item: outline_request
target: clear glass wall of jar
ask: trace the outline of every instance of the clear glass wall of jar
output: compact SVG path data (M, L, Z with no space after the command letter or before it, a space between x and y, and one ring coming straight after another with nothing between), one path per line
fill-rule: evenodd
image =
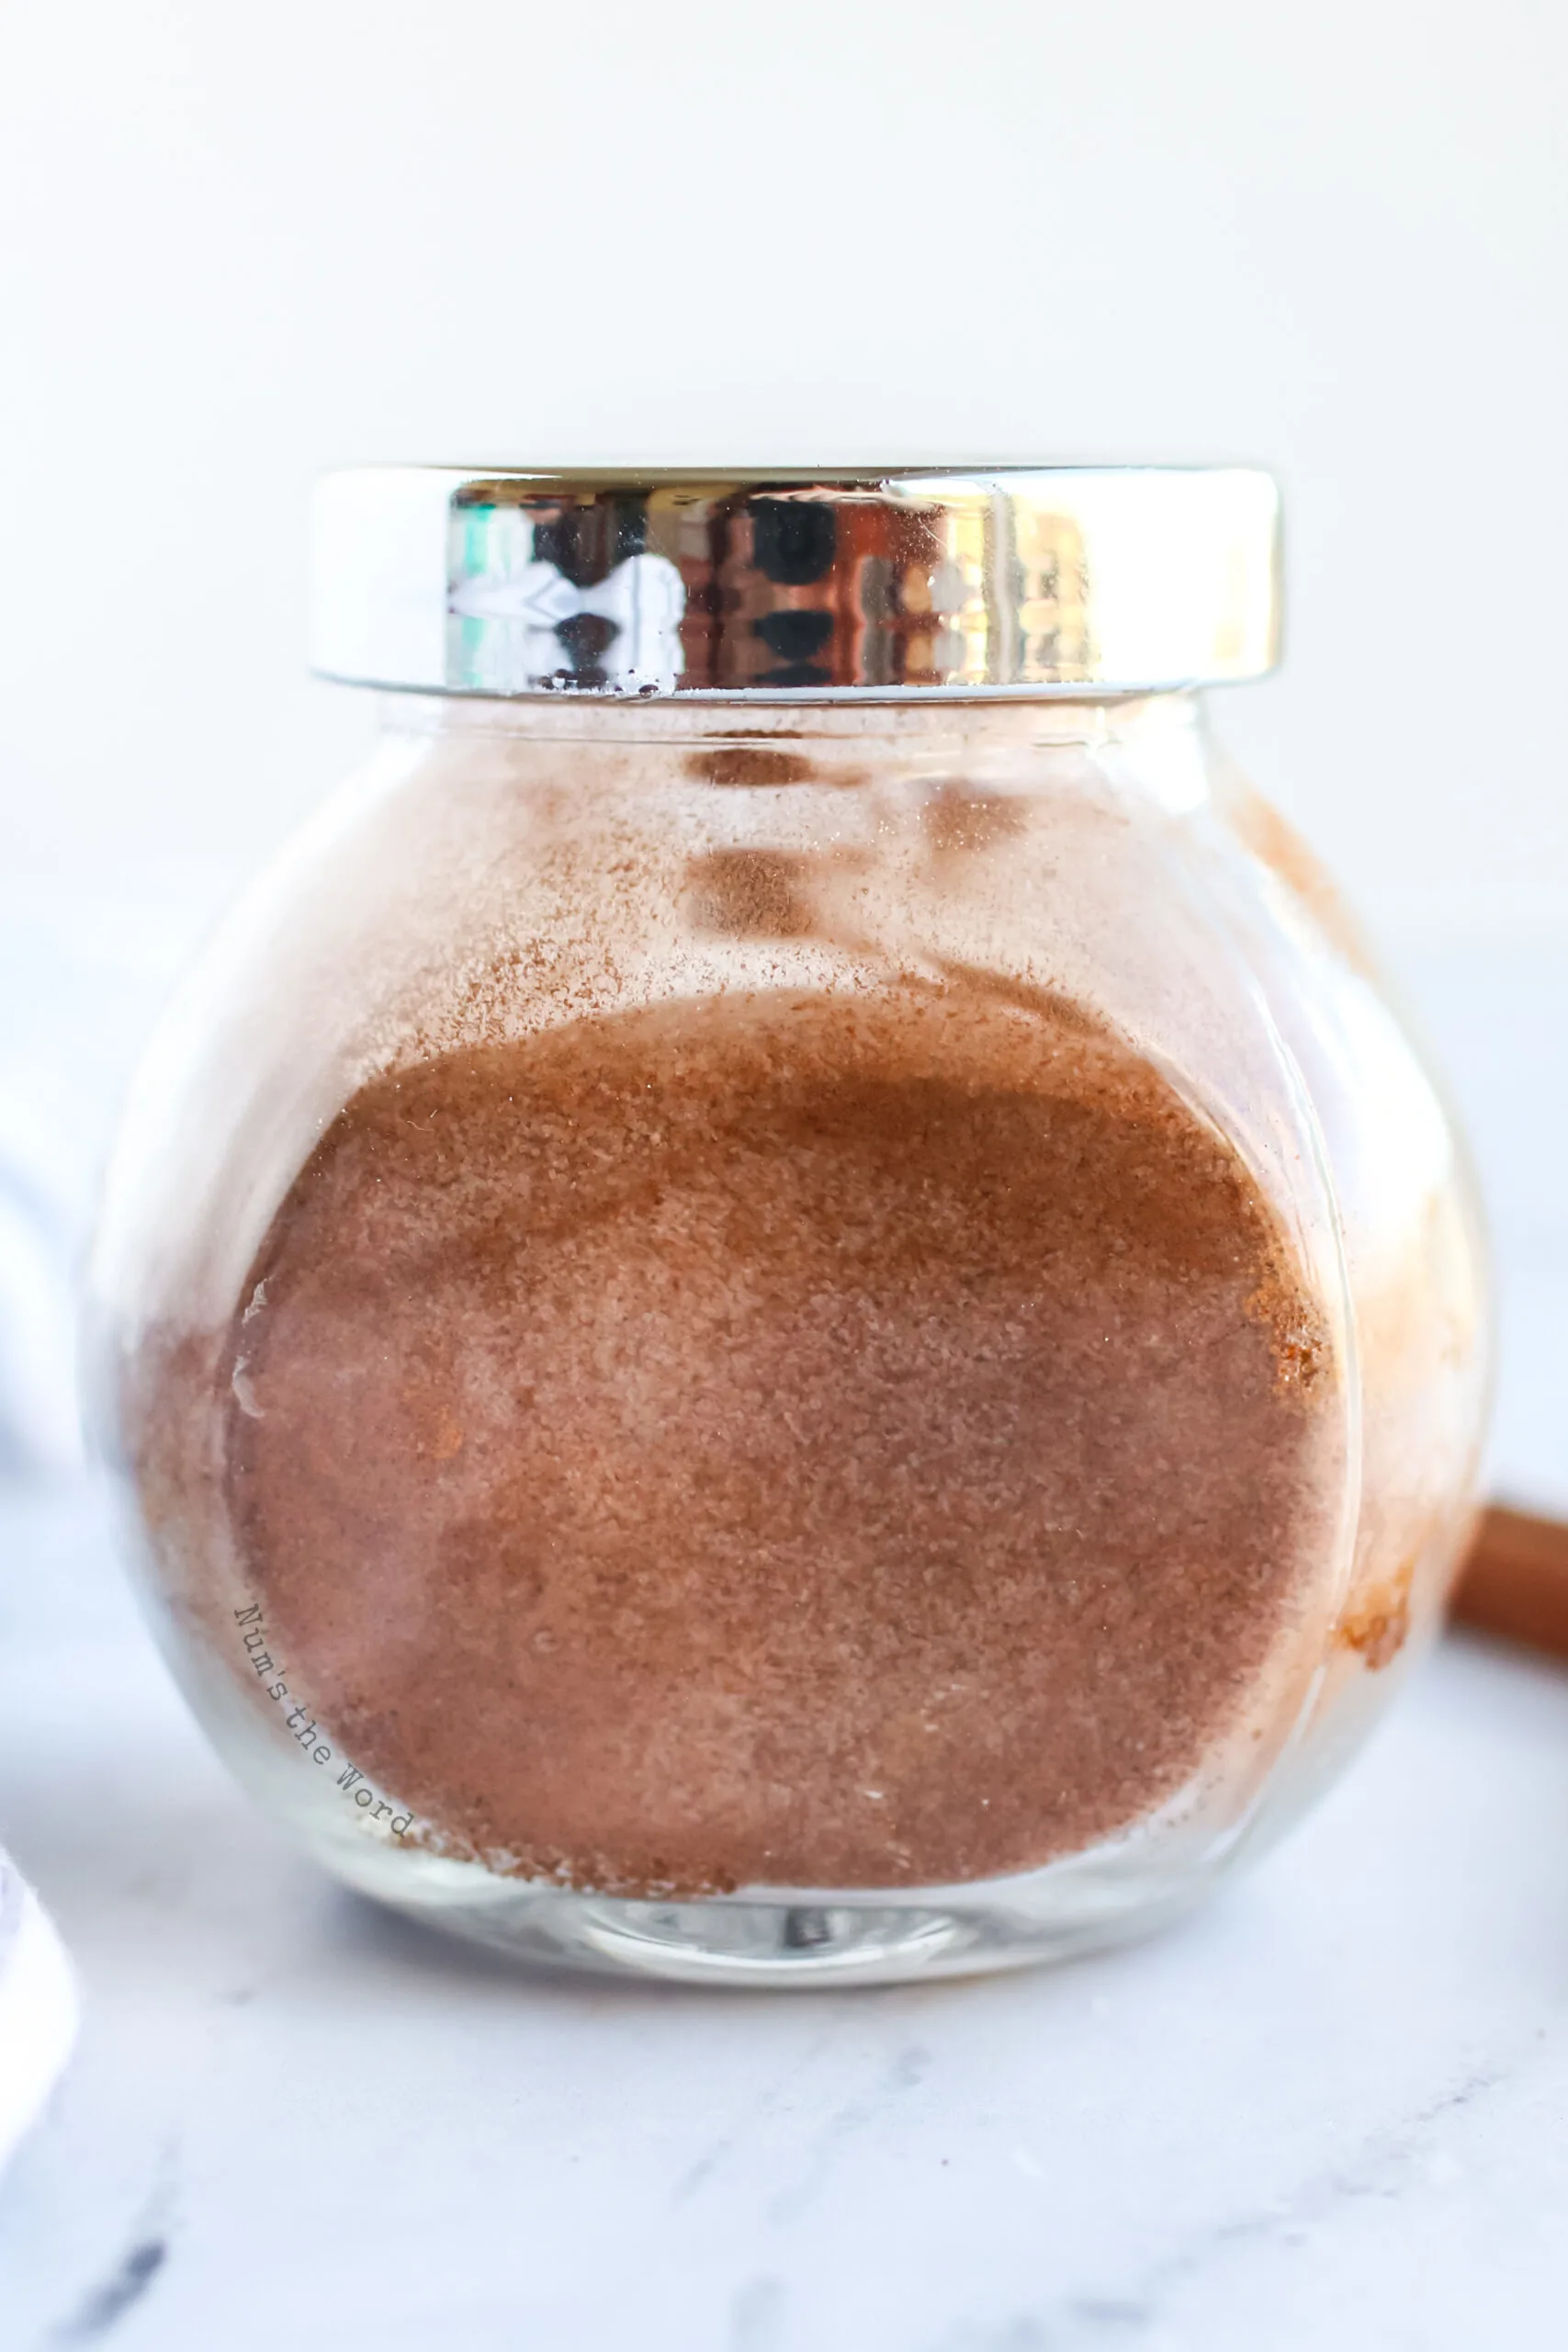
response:
M918 485L923 541L870 528L871 484L739 486L699 486L710 594L625 521L644 486L439 488L445 550L438 650L358 659L358 673L393 683L380 749L220 933L163 1025L128 1112L105 1206L92 1289L98 1424L120 1476L151 1615L192 1703L239 1777L350 1884L519 1953L681 1977L801 1983L969 1970L1085 1949L1169 1917L1281 1824L1347 1753L1438 1613L1468 1523L1486 1385L1487 1317L1475 1209L1451 1126L1329 889L1297 841L1216 757L1190 681L1055 674L1110 663L1159 561L1125 519L1170 476L1115 476L1120 540L1086 494L1045 651L1039 550L994 587L997 499L1057 518L1100 476ZM1265 666L1272 608L1247 634L1213 589L1205 677ZM1242 516L1245 611L1268 606L1272 506ZM377 627L385 554L355 589ZM991 534L940 529L942 499Z

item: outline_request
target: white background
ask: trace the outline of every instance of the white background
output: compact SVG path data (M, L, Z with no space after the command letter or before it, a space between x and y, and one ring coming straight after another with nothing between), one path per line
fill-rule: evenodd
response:
M1072 6L791 0L763 6L408 0L11 0L0 36L0 844L17 872L124 874L128 864L242 871L316 798L365 738L364 699L303 680L303 493L313 471L337 460L1242 458L1279 468L1290 514L1291 651L1284 677L1227 701L1225 731L1258 777L1325 851L1387 941L1548 927L1568 908L1568 706L1561 690L1568 628L1568 16L1544 0L1102 0Z

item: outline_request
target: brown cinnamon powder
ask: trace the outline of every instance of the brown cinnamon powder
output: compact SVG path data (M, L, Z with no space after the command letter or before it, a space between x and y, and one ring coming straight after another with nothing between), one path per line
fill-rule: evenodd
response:
M1116 1832L1175 1794L1232 1736L1321 1555L1325 1341L1253 1178L1149 1063L1080 1013L916 986L871 993L734 995L603 1019L431 1060L368 1083L333 1123L280 1206L238 1306L215 1380L226 1509L244 1574L321 1724L449 1852L605 1892L943 1883L1026 1870Z

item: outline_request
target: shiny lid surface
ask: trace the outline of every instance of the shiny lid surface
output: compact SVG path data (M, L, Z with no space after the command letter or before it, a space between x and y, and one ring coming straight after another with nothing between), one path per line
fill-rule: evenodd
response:
M496 470L377 466L326 475L314 494L312 665L327 676L397 688L482 695L694 695L770 699L1132 692L1257 678L1278 658L1280 499L1269 474L1243 469L1112 467L728 474Z

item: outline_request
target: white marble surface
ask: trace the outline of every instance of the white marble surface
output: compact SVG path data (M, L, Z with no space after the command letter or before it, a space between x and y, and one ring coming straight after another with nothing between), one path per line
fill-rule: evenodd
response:
M1568 1672L1458 1641L1427 1660L1359 1767L1288 1844L1201 1918L1154 1944L1053 1973L919 1989L788 1997L545 1983L384 1917L328 1885L237 1797L187 1720L132 1614L92 1495L73 1480L12 1487L0 1510L0 1831L48 1899L78 1961L86 2016L76 2061L51 2110L0 2187L0 2346L6 2352L111 2341L117 2352L250 2352L284 2342L334 2352L1440 2352L1557 2344L1568 2286ZM1564 1052L1568 960L1547 942L1423 963L1417 989L1476 1125L1502 1246L1506 1343L1498 1474L1517 1492L1568 1501ZM103 981L101 960L37 1013L38 1034L74 1035ZM86 1137L100 1110L65 1101L62 1129ZM134 989L108 1017L118 1037L136 1027Z

